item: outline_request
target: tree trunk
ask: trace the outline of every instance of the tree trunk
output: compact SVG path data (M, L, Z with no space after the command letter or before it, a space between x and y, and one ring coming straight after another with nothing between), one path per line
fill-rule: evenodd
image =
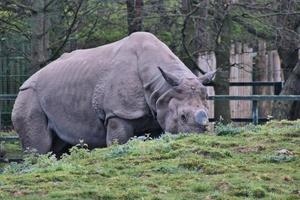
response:
M182 13L186 13L185 14L189 12L191 9L191 4L190 0L182 0L181 3L181 5Z
M299 102L295 101L276 101L274 104L273 111L273 115L275 119L285 119L294 120L300 118L300 114L299 110L300 106L299 107ZM300 95L300 61L298 61L298 62L290 75L287 80L281 93L281 95Z
M287 80L291 73L295 67L298 61L298 49L297 44L291 44L287 47L279 46L278 51L279 54L281 59L281 63L284 74L284 80Z
M259 40L258 43L258 51L255 63L254 74L254 81L268 81L268 72L266 56L266 42L263 40ZM266 109L270 106L268 106L269 102L263 101L261 101L258 103L259 117L265 117L270 113L267 113L268 109ZM259 95L264 95L268 94L268 88L266 87L254 87L254 94Z
M34 0L33 3L33 8L36 12L35 11L32 15L32 21L31 25L32 29L31 52L31 66L29 70L30 75L34 73L45 65L46 60L48 60L49 56L49 30L50 22L49 17L44 9L45 5L47 4L47 0Z
M290 74L295 67L298 61L298 52L300 41L300 34L299 30L300 24L300 14L296 15L286 15L280 16L279 14L276 18L276 22L278 27L282 31L280 31L276 41L278 48L278 52L282 61L282 68L284 71L284 79L287 80ZM281 0L277 0L277 4L278 8L277 9L283 12L296 12L298 8L298 2L293 0L287 0L283 1Z
M227 100L219 100L214 102L214 116L217 121L221 121L225 123L226 123L230 122L231 118L230 109L230 102ZM229 93L229 86L228 82L229 76L229 71L228 69L224 69L224 70L218 72L215 79L215 83L214 88L216 96L217 95L228 95ZM223 55L220 55L216 54L217 64L219 59L219 61L221 61L221 57L223 57Z
M284 80L286 80L284 87L281 94L299 95L300 85L300 73L299 54L298 56L300 45L300 15L287 15L283 16L278 16L276 22L282 31L279 32L279 36L276 42L278 45L278 52L281 59L281 66L283 70L284 74ZM293 101L278 101L274 103L273 114L274 118L279 119L295 119L300 118L300 114L299 110L300 106L300 101L291 102ZM297 9L297 1L289 0L284 1L278 0L277 2L280 10L284 12L291 12L295 9ZM290 31L284 31L286 30L292 30Z
M215 51L216 55L216 61L217 69L218 71L216 75L214 88L215 90L216 95L229 95L229 88L230 66L230 48L231 40L230 36L231 24L231 19L227 16L225 16L225 18L222 23L223 23L221 33L220 31L219 39L217 39ZM215 101L215 111L214 115L217 120L221 118L223 123L227 123L230 122L231 118L230 108L230 104L229 100L223 100L221 101Z
M199 52L201 52L208 51L212 49L211 44L210 35L208 31L209 30L208 23L208 16L209 4L209 0L203 0L201 3L200 9L198 10L197 15L198 15L196 19L195 20L195 36L193 44L194 44L194 52L193 50L194 55L193 55L197 60L199 56Z
M143 0L128 0L126 1L127 5L127 14L128 14L127 18L128 26L128 33L129 35L134 32L141 31L142 29L143 23L143 19L142 12L144 3Z

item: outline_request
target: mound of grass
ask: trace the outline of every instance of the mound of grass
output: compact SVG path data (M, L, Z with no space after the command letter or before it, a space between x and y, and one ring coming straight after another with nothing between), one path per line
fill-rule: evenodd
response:
M22 154L21 147L19 141L0 141L0 159L15 158L20 158ZM16 133L14 132L0 132L0 137L5 137L16 136ZM0 162L0 173L2 172L5 165L5 164Z
M300 199L300 163L299 159L300 147L300 121L293 122L283 121L279 122L275 121L262 126L246 126L231 134L194 134L164 135L158 139L143 141L134 139L123 145L114 145L109 148L90 150L82 148L72 147L70 155L64 155L60 161L50 154L40 156L33 154L27 155L24 162L19 164L13 163L5 167L0 175L0 199L265 199ZM223 132L226 127L222 127Z

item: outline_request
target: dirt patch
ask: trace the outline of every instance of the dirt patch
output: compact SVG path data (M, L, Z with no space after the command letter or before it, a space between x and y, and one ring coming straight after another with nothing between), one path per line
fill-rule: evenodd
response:
M258 146L252 147L241 147L235 148L235 151L241 153L259 153L267 148L263 147L265 146L259 145Z
M219 183L218 183L215 188L218 190L225 191L223 192L229 191L232 187L228 182L224 181L223 181Z

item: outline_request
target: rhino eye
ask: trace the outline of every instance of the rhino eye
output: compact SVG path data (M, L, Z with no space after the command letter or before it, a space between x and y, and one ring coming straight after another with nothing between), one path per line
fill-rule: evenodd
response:
M205 94L200 94L200 98L203 99L208 100L208 96L209 98L208 93L203 93Z
M181 121L186 122L187 122L187 120L186 116L182 114L181 117Z

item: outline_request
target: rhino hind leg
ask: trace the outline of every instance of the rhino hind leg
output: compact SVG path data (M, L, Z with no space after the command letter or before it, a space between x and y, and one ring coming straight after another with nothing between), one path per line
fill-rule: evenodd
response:
M71 144L67 143L62 140L52 131L53 138L52 143L51 150L49 150L55 154L57 158L59 158L65 153L69 153L69 149L73 146Z
M108 120L107 129L107 136L106 140L107 146L109 146L115 143L122 144L126 143L130 138L134 136L134 130L132 125L125 120L118 118L112 118Z
M12 120L15 130L18 134L21 140L23 150L30 150L35 149L39 153L46 153L50 151L52 144L52 134L48 127L48 122L47 118L40 105L36 92L33 89L29 88L20 92L15 102L14 107L12 113Z

